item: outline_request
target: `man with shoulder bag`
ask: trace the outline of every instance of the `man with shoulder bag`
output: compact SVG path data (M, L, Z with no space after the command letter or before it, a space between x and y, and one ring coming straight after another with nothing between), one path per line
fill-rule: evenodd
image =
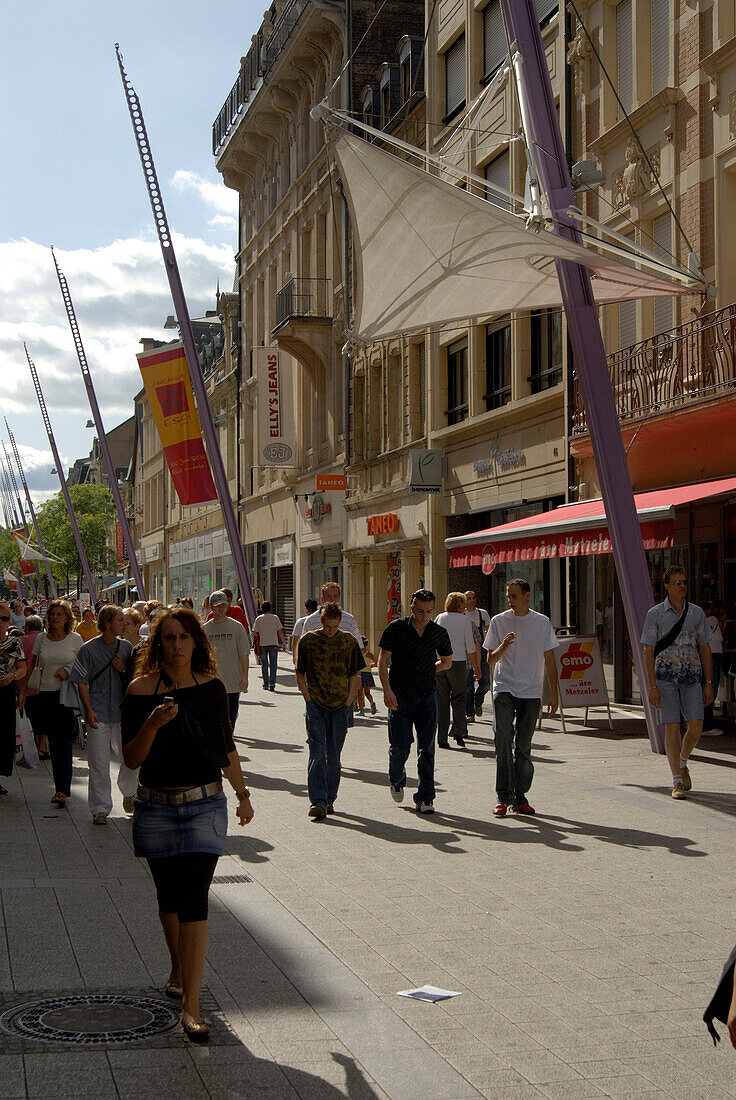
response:
M72 669L71 680L78 685L79 695L86 716L87 738L86 745L89 770L88 803L94 825L104 825L113 807L110 770L111 753L120 762L117 783L123 797L123 807L126 813L133 813L133 797L137 789L138 771L130 769L123 763L120 722L120 707L127 687L126 670L133 648L130 642L119 636L125 627L122 609L107 604L100 609L97 622L100 634L81 646Z
M672 798L680 800L693 786L687 762L702 733L704 708L713 701L713 678L709 628L702 608L686 600L686 576L682 567L670 567L664 574L665 600L648 611L640 641L647 673L650 704L659 710L665 729L665 747L673 778ZM680 714L687 723L686 733L680 746Z

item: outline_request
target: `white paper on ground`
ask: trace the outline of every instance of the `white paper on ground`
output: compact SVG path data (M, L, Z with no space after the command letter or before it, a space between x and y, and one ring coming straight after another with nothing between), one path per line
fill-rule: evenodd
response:
M397 995L425 1001L434 1002L462 995L460 992L446 990L430 985L425 985L412 990L398 991Z

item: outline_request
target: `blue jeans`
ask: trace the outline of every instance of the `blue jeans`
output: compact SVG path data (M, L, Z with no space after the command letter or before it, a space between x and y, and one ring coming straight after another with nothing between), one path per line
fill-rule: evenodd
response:
M306 703L307 723L307 741L309 748L308 777L308 792L311 805L320 805L324 808L336 800L341 774L341 766L340 757L348 727L349 709L346 705L333 710L322 707L311 699Z
M389 752L389 781L394 788L403 788L407 780L405 766L411 748L416 730L417 750L418 788L414 798L415 803L432 803L435 797L434 770L435 745L434 741L437 724L437 708L436 693L417 697L397 697L398 710L388 712Z
M465 712L467 717L474 717L476 708L482 707L484 699L490 688L490 667L487 660L487 652L483 650L481 656L481 669L482 673L481 680L476 683L474 678L472 666L468 665L468 672L465 703Z
M722 653L712 653L712 663L713 673L712 677L713 683L713 702L704 708L704 729L712 728L714 723L714 715L713 710L719 686L721 671ZM703 680L705 678L703 673Z
M276 681L277 667L277 663L279 648L278 646L262 646L260 660L263 678L264 687L274 686Z
M534 730L541 708L541 699L523 699L515 697L507 692L501 692L494 697L494 723L496 762L496 791L499 802L516 805L523 803L532 783L534 770L531 758L531 746Z

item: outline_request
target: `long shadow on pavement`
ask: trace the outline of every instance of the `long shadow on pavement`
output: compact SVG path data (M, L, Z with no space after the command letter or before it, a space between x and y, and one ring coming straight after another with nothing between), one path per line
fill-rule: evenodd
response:
M598 823L589 823L552 815L525 816L521 818L511 817L496 822L471 819L435 811L432 819L433 823L447 826L460 836L466 835L486 839L500 839L508 843L540 843L559 850L574 851L584 850L582 845L571 843L575 838L591 838L618 846L639 849L658 847L666 848L674 854L685 856L704 856L708 854L693 847L696 843L693 839L628 828L619 828Z
M452 833L432 831L430 826L435 823L436 814L431 820L427 817L422 820L430 827L416 828L404 825L395 825L382 821L344 812L337 807L335 815L318 824L350 830L397 844L408 845L421 844L434 847L439 851L451 854L464 854L466 849L454 846L459 844L459 836ZM408 810L413 816L416 811Z
M731 793L714 791L707 791L700 789L694 789L687 794L687 800L725 814L729 816L736 816L736 795ZM671 795L671 786L660 785L656 786L650 786L635 784L625 784L625 786L655 794L660 794L670 799Z

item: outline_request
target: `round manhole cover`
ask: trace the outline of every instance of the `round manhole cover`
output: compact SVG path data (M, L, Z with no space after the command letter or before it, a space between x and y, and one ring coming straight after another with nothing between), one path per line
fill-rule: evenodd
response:
M135 1042L166 1032L178 1024L179 1008L166 1001L150 997L120 994L82 994L53 997L17 1005L0 1015L0 1028L11 1035L44 1041L88 1045Z

